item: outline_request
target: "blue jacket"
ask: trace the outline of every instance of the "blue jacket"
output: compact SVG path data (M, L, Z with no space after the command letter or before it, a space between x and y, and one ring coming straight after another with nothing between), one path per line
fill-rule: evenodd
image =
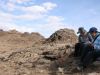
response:
M99 35L96 39L93 44L95 50L100 50L100 35L98 34Z

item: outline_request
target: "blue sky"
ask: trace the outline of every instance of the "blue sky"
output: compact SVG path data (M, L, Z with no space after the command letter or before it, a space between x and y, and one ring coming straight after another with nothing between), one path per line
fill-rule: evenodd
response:
M0 0L0 28L5 29L3 30L15 29L22 32L38 32L43 35L43 36L48 37L57 30L59 29L66 28L74 29L76 33L79 27L83 27L88 31L90 27L94 27L94 26L98 28L99 31L100 29L100 0Z

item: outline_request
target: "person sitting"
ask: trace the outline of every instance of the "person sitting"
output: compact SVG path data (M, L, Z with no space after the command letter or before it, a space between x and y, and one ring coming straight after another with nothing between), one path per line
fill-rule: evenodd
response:
M91 27L89 31L90 33L94 39L95 40L91 43L87 45L88 46L84 48L84 51L82 55L83 55L80 60L80 63L77 68L79 70L84 70L87 66L95 61L96 61L97 58L100 57L100 32L99 34L97 28L93 27L92 28Z
M82 50L85 44L87 44L93 42L93 39L91 35L89 34L91 33L87 33L85 29L82 27L79 28L77 33L81 33L80 34L78 38L78 43L75 44L75 47L74 56L77 57L81 56Z

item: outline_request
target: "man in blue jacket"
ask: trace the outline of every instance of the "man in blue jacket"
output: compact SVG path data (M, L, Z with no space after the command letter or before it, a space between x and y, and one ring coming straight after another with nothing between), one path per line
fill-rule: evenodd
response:
M88 47L84 48L86 50L83 50L87 52L83 53L84 57L81 58L80 63L77 68L78 70L82 70L87 67L87 66L95 61L96 61L97 58L100 57L100 35L97 30L97 28L93 27L92 28L91 27L89 31L94 39L94 41L88 45L86 46Z

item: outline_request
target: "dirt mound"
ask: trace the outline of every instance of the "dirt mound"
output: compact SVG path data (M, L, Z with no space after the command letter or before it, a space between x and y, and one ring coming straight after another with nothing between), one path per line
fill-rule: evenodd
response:
M55 45L55 46L46 45L42 45L40 46L31 47L27 48L19 49L12 51L7 52L0 54L0 64L1 62L0 69L0 75L81 75L81 74L85 75L89 75L94 74L99 75L100 66L96 65L96 67L94 67L92 66L87 69L85 70L87 71L81 72L75 72L74 70L77 64L76 63L75 59L70 55L73 51L73 47L66 45L68 46L65 46L59 47ZM63 59L59 57L61 56L60 55L64 56ZM65 53L67 55L64 55Z
M9 50L7 51L12 50L18 48L24 48L30 46L31 46L35 43L39 42L45 39L43 36L38 33L33 33L35 34L31 33L27 33L29 32L22 33L15 30L12 30L8 31L1 31L0 34L0 51L4 51L7 50L5 51Z
M77 41L77 36L76 36L74 31L70 29L66 29L68 28L64 29L61 29L52 34L46 41L46 42L51 43L66 43L75 44Z
M51 63L56 60L59 58L57 58L53 60L51 60L55 57L58 57L59 55L59 53L63 53L65 50L66 48L67 52L69 50L69 47L68 50L66 46L61 47L46 45L40 45L42 46L29 47L31 48L15 49L17 50L7 52L0 54L0 64L1 62L0 68L3 68L0 71L0 75L2 75L3 72L3 75L48 75L50 72L51 74L50 69L50 65L52 65ZM68 52L65 53L69 54L69 52Z

